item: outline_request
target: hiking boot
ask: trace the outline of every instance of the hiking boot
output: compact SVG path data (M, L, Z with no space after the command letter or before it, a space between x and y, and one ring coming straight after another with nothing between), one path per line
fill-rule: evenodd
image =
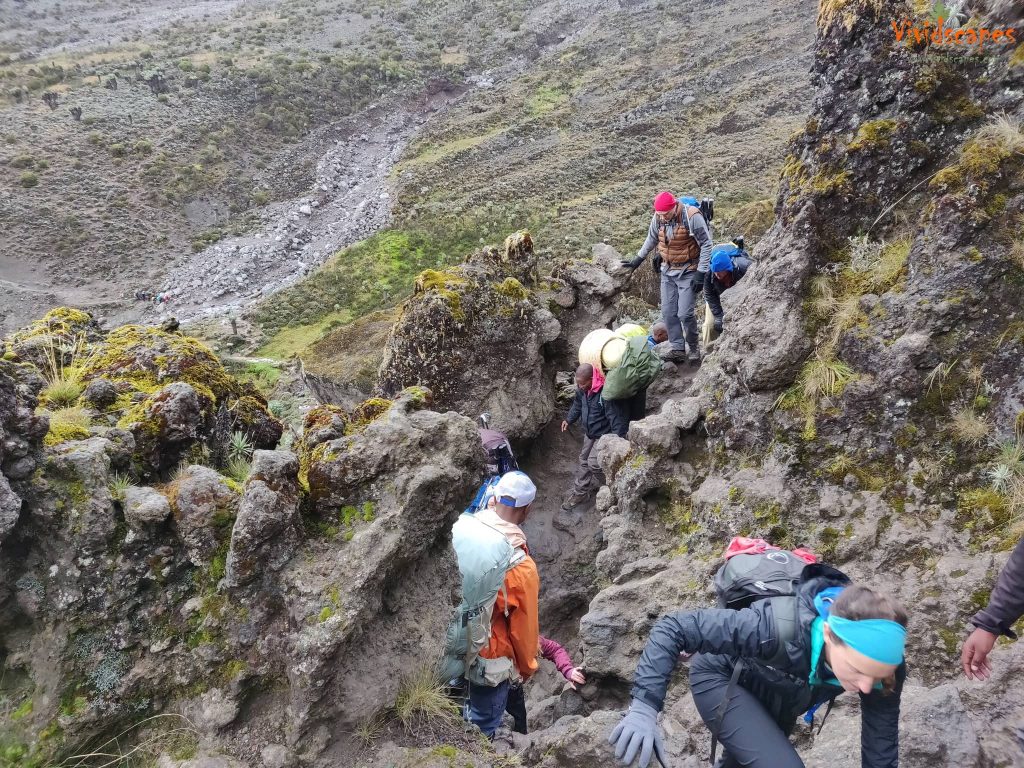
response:
M562 511L571 512L576 506L583 503L589 499L592 494L590 493L582 493L573 491L564 501L561 506Z
M693 367L696 367L700 365L702 360L702 356L699 347L691 347L686 357L688 364Z
M682 350L675 350L670 348L663 352L657 352L663 361L667 362L680 363L687 360L686 352Z

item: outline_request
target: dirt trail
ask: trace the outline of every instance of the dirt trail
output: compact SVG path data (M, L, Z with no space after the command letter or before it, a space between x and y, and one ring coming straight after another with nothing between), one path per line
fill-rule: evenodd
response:
M564 644L576 663L585 662L579 654L578 639L579 620L587 612L590 601L597 592L595 559L603 544L600 521L604 514L597 512L593 499L569 512L561 510L561 502L571 487L576 470L582 439L578 423L570 432L562 433L559 428L563 414L558 412L521 460L521 467L536 483L538 490L535 508L524 528L541 576L540 634ZM667 400L687 395L697 369L686 366L678 366L665 371L648 392L647 414L657 413ZM529 702L535 703L562 690L565 680L546 662L528 690Z

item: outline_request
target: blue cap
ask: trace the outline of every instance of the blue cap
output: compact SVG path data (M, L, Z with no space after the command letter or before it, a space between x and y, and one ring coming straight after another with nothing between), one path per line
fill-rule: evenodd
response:
M735 250L735 245L731 249L727 246L716 246L713 250L710 265L711 272L732 271L734 266L729 250Z

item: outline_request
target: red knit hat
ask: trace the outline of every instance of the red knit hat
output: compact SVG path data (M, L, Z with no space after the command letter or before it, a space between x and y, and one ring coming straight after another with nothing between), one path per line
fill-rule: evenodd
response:
M672 193L664 190L663 192L659 193L654 200L654 208L656 212L662 213L670 211L676 204L676 199Z

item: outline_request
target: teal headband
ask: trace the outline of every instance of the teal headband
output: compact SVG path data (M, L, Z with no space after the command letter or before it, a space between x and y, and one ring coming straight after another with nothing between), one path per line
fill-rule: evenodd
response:
M879 663L895 665L902 663L904 656L906 629L900 623L883 619L873 619L851 620L833 614L828 617L827 624L835 635L854 650Z

